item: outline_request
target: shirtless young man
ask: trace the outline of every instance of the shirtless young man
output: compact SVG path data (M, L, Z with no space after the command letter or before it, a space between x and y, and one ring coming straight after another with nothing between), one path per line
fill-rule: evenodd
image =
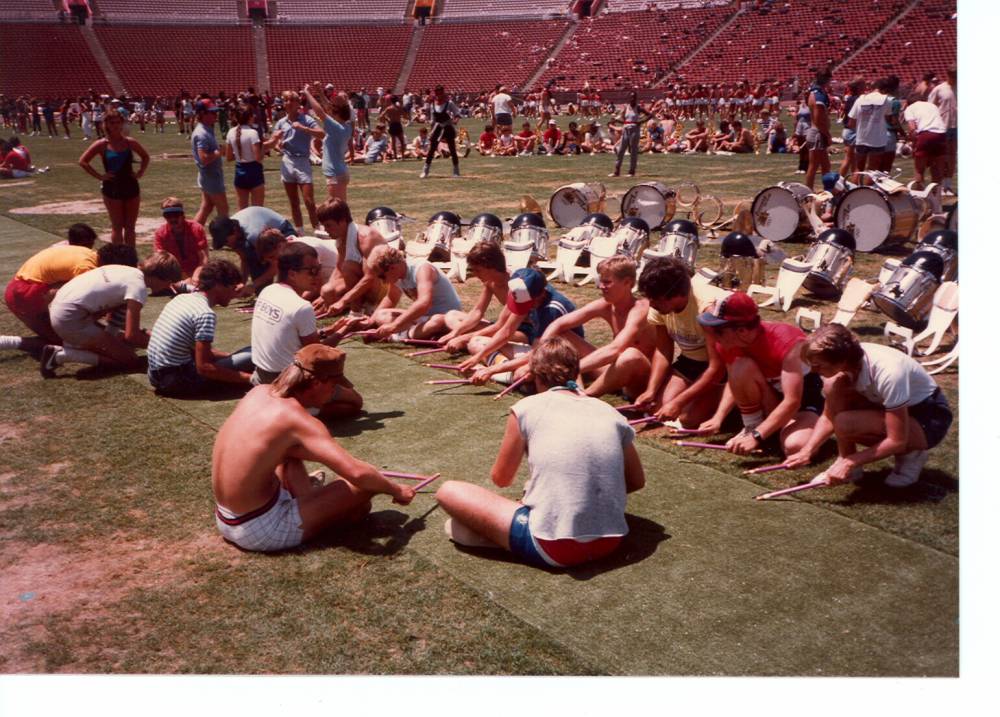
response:
M499 245L491 241L480 241L470 250L467 257L469 275L480 280L483 287L474 307L468 312L458 310L448 312L445 316L445 321L450 331L439 338L449 353L456 353L466 350L471 340L476 337L492 337L500 324L499 318L496 323L487 323L483 318L487 309L494 298L499 302L502 311L507 298L507 285L509 278L502 249Z
M375 247L386 244L385 238L376 230L368 226L354 223L348 204L340 199L333 199L317 207L317 217L327 233L337 244L338 257L337 266L320 290L320 298L313 303L318 312L326 311L334 315L342 313L347 309L367 303L377 304L381 297L379 293L380 283L371 271L365 268L365 261Z
M705 121L699 118L696 122L696 127L686 133L685 138L688 144L687 152L707 152L709 148L709 132L705 125Z
M358 521L370 511L372 497L380 493L389 494L396 504L408 505L415 495L413 488L389 481L373 466L353 457L331 437L325 425L306 410L327 404L343 375L344 352L318 344L310 344L296 353L294 362L283 371L274 384L255 387L238 404L219 432L213 449L212 474L216 524L223 538L248 551L276 551L290 548L312 539L333 524ZM316 488L306 470L303 460L322 462L340 476L328 484Z

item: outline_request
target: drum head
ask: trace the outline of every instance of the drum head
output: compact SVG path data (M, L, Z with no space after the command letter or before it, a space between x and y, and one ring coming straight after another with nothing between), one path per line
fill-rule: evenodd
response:
M553 193L549 203L549 213L554 222L559 226L565 228L573 228L579 226L588 215L595 211L600 201L600 194L590 185L583 183L574 183L559 188Z
M671 191L666 186L659 183L644 183L633 187L626 192L621 203L621 212L623 217L638 217L645 221L651 230L660 228L669 218L667 202Z
M858 187L846 193L835 213L834 222L836 227L849 231L855 238L857 251L871 252L884 243L888 237L892 226L892 213L889 205L883 195L878 191L869 187Z
M760 236L771 241L782 241L790 238L796 233L801 221L801 209L796 198L793 193L782 187L770 187L758 193L753 202L751 211L753 219L755 232Z

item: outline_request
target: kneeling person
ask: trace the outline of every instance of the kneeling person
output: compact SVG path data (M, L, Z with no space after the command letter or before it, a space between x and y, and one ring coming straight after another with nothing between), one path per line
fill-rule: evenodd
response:
M531 367L537 393L513 405L491 477L496 486L505 487L512 484L523 457L527 453L531 475L520 502L515 502L472 483L448 480L438 491L435 498L451 517L445 530L456 543L472 546L501 548L538 567L567 567L602 558L616 550L629 529L625 519L626 494L643 488L645 481L642 465L634 444L634 431L614 408L599 399L585 396L572 381L579 372L579 360L571 344L561 336L542 341L532 354Z
M225 539L244 549L255 551L276 551L291 548L313 538L332 525L359 520L370 511L372 496L382 493L390 495L395 503L407 505L415 495L413 488L389 481L374 467L350 455L330 435L324 424L309 414L308 408L319 408L329 403L343 378L344 354L339 350L314 343L301 349L272 386L257 386L242 399L220 430L213 449L212 482L216 506L216 525ZM303 460L322 462L339 476L329 484L316 488L306 470Z
M409 338L427 339L442 335L448 330L445 318L448 312L462 310L461 302L454 287L440 269L427 260L408 258L400 251L386 244L374 248L368 260L372 271L379 279L389 285L389 291L372 316L372 323L379 327L375 338L382 339L392 338L397 339ZM395 308L404 292L413 302L405 310Z
M176 296L165 306L153 326L147 351L149 382L157 392L166 395L192 395L205 390L210 384L219 383L249 386L253 368L250 346L230 355L213 348L216 324L215 306L226 307L235 296L241 283L240 269L227 260L216 259L208 262L200 269L196 292Z
M939 386L923 367L911 357L891 347L862 342L848 329L838 324L830 324L818 330L806 340L801 356L826 382L827 399L824 411L805 446L786 461L793 467L808 465L816 451L831 434L836 436L839 457L823 474L829 484L860 479L864 465L892 456L896 465L884 482L890 487L906 487L918 481L931 449L943 440L953 420L951 409ZM858 451L858 444L870 447Z

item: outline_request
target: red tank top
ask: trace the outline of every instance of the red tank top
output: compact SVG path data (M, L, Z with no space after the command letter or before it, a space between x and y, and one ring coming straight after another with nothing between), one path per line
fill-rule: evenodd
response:
M795 325L775 322L761 322L762 331L754 342L747 348L726 351L716 342L716 348L726 365L731 365L739 356L750 357L758 366L766 380L776 379L780 377L783 360L787 354L796 344L805 339L805 333Z

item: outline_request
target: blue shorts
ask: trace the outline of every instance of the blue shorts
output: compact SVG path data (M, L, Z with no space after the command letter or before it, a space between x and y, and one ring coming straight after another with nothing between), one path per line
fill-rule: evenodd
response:
M221 169L215 170L211 169L207 170L203 169L199 169L198 181L197 183L202 192L206 194L226 194L224 175Z
M234 182L235 187L246 190L250 190L265 184L263 168L261 162L253 162L241 162L236 164Z
M843 131L842 136L844 145L848 146L852 146L855 144L856 136L856 132L854 129L846 128Z
M529 523L530 509L526 506L522 506L516 510L512 520L509 535L510 549L512 553L527 563L537 567L553 567L545 559L540 552L530 532Z
M937 388L932 395L920 403L909 407L907 412L921 427L924 432L928 449L934 448L943 440L949 429L953 420L953 415L948 402L941 389Z

